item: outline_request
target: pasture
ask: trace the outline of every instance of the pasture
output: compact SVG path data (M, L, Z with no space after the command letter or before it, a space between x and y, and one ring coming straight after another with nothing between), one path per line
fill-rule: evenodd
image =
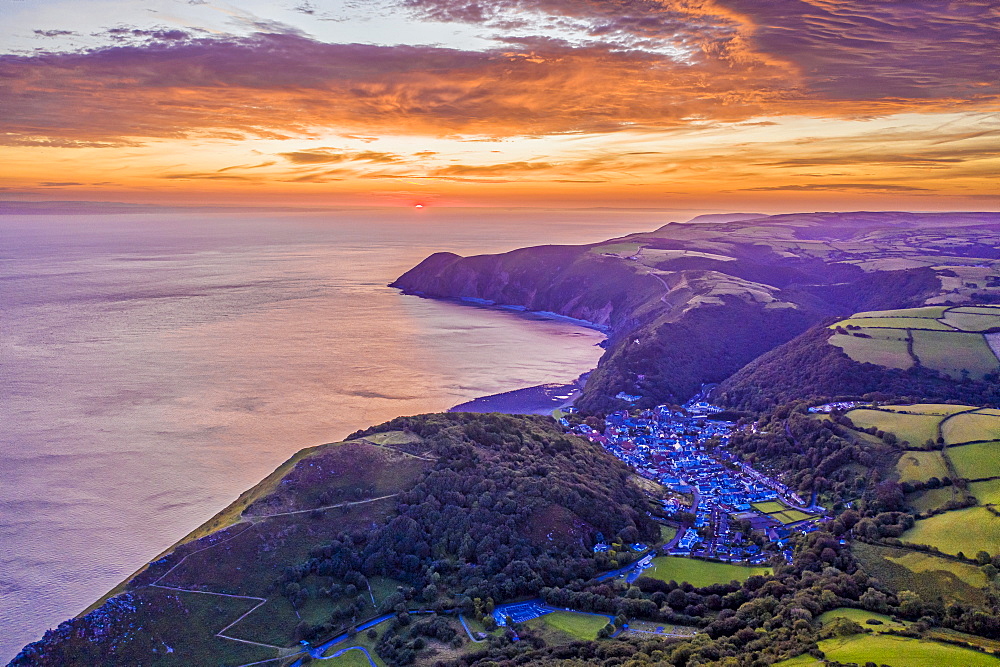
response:
M589 252L597 254L613 254L621 256L630 256L635 255L641 248L640 243L630 242L617 243L605 244L591 248Z
M851 318L866 318L871 317L894 318L925 318L936 319L941 317L948 308L944 306L928 306L924 307L881 311L868 311L855 314Z
M1000 667L1000 658L970 649L928 640L880 634L860 634L819 641L819 647L824 653L828 661L863 665L869 662L892 667ZM826 663L807 654L777 663L775 667L820 667Z
M916 493L910 494L906 497L906 501L909 507L919 512L925 512L942 507L951 501L959 498L954 486L948 486L935 489L927 489Z
M948 445L972 442L983 441L1000 440L1000 416L977 411L968 413L956 415L945 421L942 425L942 434Z
M887 338L875 337L871 332L877 331L873 329L862 332L874 337L864 338L841 334L835 334L829 339L829 343L841 348L850 358L861 363L871 363L885 367L906 370L914 365L914 361L908 350L907 336Z
M1000 504L1000 479L993 479L984 481L974 482L969 485L969 490L980 504L987 505L987 504L996 505Z
M953 327L935 319L906 317L871 317L859 318L855 316L849 319L849 325L867 328L913 329L944 331L954 331Z
M917 363L957 379L967 376L977 380L1000 369L1000 362L983 334L1000 326L1000 309L985 307L936 307L863 312L829 326L833 330L841 330L829 338L830 344L840 347L852 359L861 363L867 362L891 368L906 369ZM906 344L912 338L912 347Z
M849 411L846 416L859 428L865 428L874 427L879 430L892 432L902 441L907 441L916 446L922 445L928 440L936 441L938 434L938 426L942 417L935 415L909 414L861 408Z
M954 308L947 311L942 319L946 323L960 330L976 332L989 330L1000 326L1000 309L991 308L970 307L972 308Z
M855 542L852 546L852 551L865 572L877 578L883 583L897 590L912 590L925 599L938 599L973 604L984 604L985 595L982 589L986 578L977 566L930 554L903 549Z
M986 577L979 567L966 563L956 561L920 552L901 550L900 554L885 556L889 561L903 566L918 575L949 574L968 585L977 588L985 586L987 582Z
M840 607L823 613L816 619L824 626L829 624L838 618L845 618L859 624L876 632L884 631L888 629L902 629L906 626L902 622L895 621L890 617L886 615L855 608L847 607ZM879 620L883 625L866 625L867 620Z
M965 370L972 379L981 379L985 374L994 373L1000 368L1000 363L981 333L926 331L912 331L913 341L913 352L924 366L944 373L955 379L961 379Z
M922 404L900 405L890 405L880 406L880 410L887 410L893 412L905 413L923 415L933 415L946 416L961 412L965 412L974 409L972 406L947 404L921 403Z
M339 649L334 653L335 657L324 659L324 664L334 667L370 667L370 663L367 657L360 647L350 647L346 649ZM373 653L369 653L375 657Z
M904 451L898 460L896 466L900 482L924 482L933 477L941 478L948 476L948 471L941 453L937 451Z
M970 507L918 520L913 527L902 534L900 538L903 542L935 546L943 553L955 555L961 552L968 556L973 556L979 551L986 551L991 554L1000 553L1000 519L984 507Z
M682 557L665 556L653 559L651 568L644 571L643 576L666 581L672 580L680 583L687 582L698 588L719 583L728 583L733 580L742 582L754 575L765 575L770 573L770 569L763 567L750 567L718 562L705 561Z
M567 634L579 640L592 640L596 639L598 631L609 623L609 619L605 616L564 611L558 611L543 616L538 619L552 628Z
M1000 442L975 443L947 448L947 454L959 475L964 478L974 480L1000 476Z

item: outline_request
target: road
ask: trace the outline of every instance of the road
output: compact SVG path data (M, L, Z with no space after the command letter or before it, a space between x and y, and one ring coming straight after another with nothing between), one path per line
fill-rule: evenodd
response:
M336 656L328 656L324 659L323 654L333 646L347 640L353 636L347 633L343 633L322 644L308 650L309 655L315 660L328 659ZM396 614L390 613L374 618L356 627L358 633L362 632L383 622L392 618ZM291 667L298 667L302 664L301 658L294 663ZM356 647L348 647L334 655L339 655L348 650ZM371 662L371 657L365 649L365 653ZM376 664L372 661L372 665Z
M481 643L485 641L484 639L477 639L473 634L467 624L462 614L459 614L459 618L460 622L465 630L470 640L475 643Z

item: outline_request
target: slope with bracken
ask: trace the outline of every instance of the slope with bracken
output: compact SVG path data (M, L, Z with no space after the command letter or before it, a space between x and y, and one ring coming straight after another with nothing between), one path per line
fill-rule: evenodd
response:
M126 664L161 665L244 664L296 653L299 639L323 639L401 603L432 609L460 608L472 598L503 600L595 574L600 566L590 547L599 539L656 540L660 529L647 514L650 505L629 469L591 442L562 434L551 419L492 415L449 414L408 417L357 434L347 441L304 450L194 533L143 569L89 613L64 623L24 649L13 665Z

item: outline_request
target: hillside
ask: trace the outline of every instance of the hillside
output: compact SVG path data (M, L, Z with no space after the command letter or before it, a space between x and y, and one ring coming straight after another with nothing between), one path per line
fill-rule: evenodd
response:
M1000 308L987 306L933 306L913 309L863 312L825 327L819 326L753 361L720 385L714 394L720 404L743 410L763 410L795 400L847 399L875 395L881 398L964 402L988 406L1000 406L1000 363L996 351L1000 346L992 329L1000 324Z
M647 516L648 502L626 467L593 443L560 433L551 419L492 415L448 414L401 418L354 435L350 440L303 451L180 544L133 577L120 592L89 613L66 622L26 648L11 665L238 665L294 653L299 639L323 639L396 606L444 609L459 608L474 598L499 600L538 593L543 586L563 585L607 567L589 549L597 539L657 540L660 527Z
M619 392L642 396L637 405L684 402L706 382L720 382L752 360L824 321L862 311L923 306L1000 302L1000 214L932 214L855 212L781 215L669 224L658 229L590 245L531 247L502 254L464 257L449 253L433 254L391 284L408 293L549 312L590 322L609 331L608 347L577 405L587 412L603 412L626 404L615 397Z

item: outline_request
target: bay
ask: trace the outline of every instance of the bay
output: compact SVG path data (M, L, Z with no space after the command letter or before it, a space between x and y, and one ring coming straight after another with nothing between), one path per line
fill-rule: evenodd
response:
M87 605L232 500L302 447L339 440L355 430L401 415L443 410L476 397L542 383L568 381L594 366L601 353L599 332L562 322L402 295L385 285L431 252L445 250L466 254L502 251L533 244L594 242L629 232L655 228L672 218L663 212L442 209L358 209L294 212L221 211L0 216L0 605L0 660L7 661L25 644Z

